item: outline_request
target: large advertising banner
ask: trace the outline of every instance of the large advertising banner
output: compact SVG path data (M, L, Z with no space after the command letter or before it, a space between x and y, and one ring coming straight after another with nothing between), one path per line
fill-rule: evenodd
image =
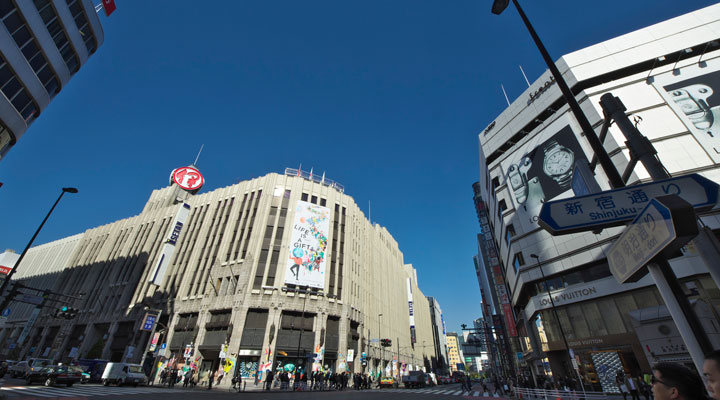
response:
M651 77L654 87L678 116L715 163L720 162L720 59L711 59Z
M503 171L506 175L509 188L519 215L523 217L521 220L524 225L528 223L536 225L542 204L570 190L574 171L574 163L578 160L583 160L587 163L587 158L567 118L561 118L546 129L532 141L525 145L526 150L517 152L502 164ZM547 132L553 136L548 137Z
M288 260L285 273L285 283L323 289L325 282L326 252L328 240L330 209L307 202L298 201L295 214Z
M165 275L171 259L175 251L176 246L182 232L188 216L190 212L190 205L186 203L182 203L170 226L160 254L151 274L149 276L149 281L154 284L159 286L163 283Z

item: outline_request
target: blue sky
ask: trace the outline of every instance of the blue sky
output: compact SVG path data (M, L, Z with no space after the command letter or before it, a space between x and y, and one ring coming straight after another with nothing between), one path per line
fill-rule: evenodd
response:
M191 163L204 143L198 166L207 180L203 192L300 165L340 182L367 214L368 202L372 202L372 220L388 228L405 255L405 262L416 266L422 291L439 299L450 332L480 316L479 291L472 260L479 228L472 201L472 183L479 180L477 134L507 106L499 85L503 83L512 101L527 87L517 65L522 65L531 82L547 69L513 6L500 16L490 14L491 0L415 1L227 1L221 2L116 0L118 10L109 18L101 15L106 42L62 91L0 164L0 206L3 210L0 247L21 251L64 186L76 186L81 192L65 196L34 244L41 244L140 213L152 190L166 185L171 169ZM554 59L561 55L714 3L710 1L645 0L619 1L524 0L522 5Z

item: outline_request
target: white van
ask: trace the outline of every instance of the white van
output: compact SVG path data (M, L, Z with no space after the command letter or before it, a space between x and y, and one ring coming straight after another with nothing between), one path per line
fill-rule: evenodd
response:
M106 365L103 373L101 382L106 386L110 385L112 383L117 384L118 386L126 384L135 386L147 384L147 378L142 369L142 366L138 364L122 363L115 363L111 362Z

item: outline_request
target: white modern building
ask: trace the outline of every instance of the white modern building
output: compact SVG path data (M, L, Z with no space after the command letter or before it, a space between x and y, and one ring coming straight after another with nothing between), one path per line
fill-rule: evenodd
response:
M91 0L1 0L0 5L0 67L0 150L0 160L4 157L53 99L104 42L103 31Z
M690 361L685 345L676 330L650 277L621 285L612 275L605 256L624 228L606 228L599 233L585 232L554 236L538 225L538 215L545 202L576 196L572 186L575 162L589 163L594 154L548 70L479 134L481 196L487 207L492 235L508 287L519 334L528 338L522 341L525 361L531 364L534 374L573 375L549 300L543 286L540 266L546 277L569 345L573 350L585 385L606 391L614 390L607 371L648 372L651 363L663 360ZM599 98L608 92L620 98L632 120L657 150L659 159L673 177L695 173L720 183L720 33L720 5L715 5L561 56L556 64L598 134L605 120ZM682 283L710 337L716 346L720 293L695 245L685 246L682 256L671 260L672 267ZM630 161L624 135L614 123L604 141L604 146L621 175ZM598 197L594 208L574 211L601 217L615 206ZM700 214L702 222L716 233L720 228L717 207ZM649 173L639 163L629 175L628 186L649 181ZM598 165L594 177L601 190L612 189L604 172ZM660 322L669 327L651 334L642 328ZM642 209L649 201L638 191L630 194Z

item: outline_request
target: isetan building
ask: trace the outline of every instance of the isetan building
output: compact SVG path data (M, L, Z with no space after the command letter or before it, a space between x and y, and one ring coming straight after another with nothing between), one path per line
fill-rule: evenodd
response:
M73 0L53 1L49 0L17 1L5 0L0 2L0 63L0 155L1 160L33 122L102 44L104 39L103 31L91 0Z
M394 376L410 369L431 369L435 353L429 302L418 287L417 271L403 260L403 254L389 232L378 224L371 224L339 183L288 168L284 174L273 173L199 195L187 192L176 184L154 191L140 214L31 249L15 276L28 286L47 288L55 293L42 306L41 318L27 323L34 306L15 303L13 317L2 332L2 347L14 357L51 357L60 362L75 358L98 358L152 362L154 358L192 364L205 371L224 364L248 379L258 372L290 364L341 371L370 372ZM202 182L196 170L186 167L173 171L175 182L192 182L197 189ZM63 304L79 310L76 318L68 320L45 318ZM155 339L142 327L146 312L160 317ZM391 339L391 346L380 347L378 339Z
M633 283L620 284L611 274L606 255L624 227L606 228L599 233L585 232L554 236L537 224L539 212L545 202L576 196L572 186L576 163L588 164L594 154L551 75L547 71L479 134L481 176L477 187L488 216L487 223L497 258L482 260L490 267L500 266L510 293L510 300L523 353L522 365L528 365L534 374L576 377L542 282L541 267L547 280L569 346L573 352L586 389L618 391L614 381L615 372L649 373L651 364L658 361L690 362L689 354L650 276ZM597 133L601 131L604 118L599 98L608 92L620 98L640 132L651 141L667 171L674 177L694 173L720 183L720 113L720 5L714 5L563 56L555 62ZM671 264L713 343L717 346L719 291L695 245L689 245ZM630 160L625 138L616 125L611 125L603 145L620 174L625 172ZM567 212L593 213L599 219L616 212L612 205L599 197L593 206L581 211L570 208ZM651 180L641 163L628 170L628 186ZM702 223L717 233L720 226L716 207L699 215ZM598 166L593 177L601 190L611 189L603 169ZM630 186L628 195L642 210L649 200Z

